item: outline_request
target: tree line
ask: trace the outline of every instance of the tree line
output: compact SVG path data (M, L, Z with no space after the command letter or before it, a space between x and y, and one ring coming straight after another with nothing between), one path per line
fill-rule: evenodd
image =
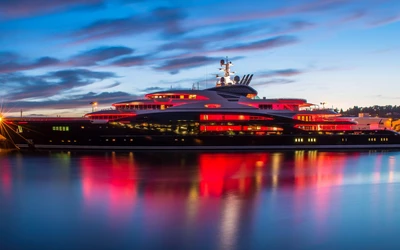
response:
M400 118L400 106L396 105L389 105L383 106L373 105L375 106L365 107L361 107L355 106L346 110L341 109L339 112L344 116L358 116L359 113L367 113L371 116L375 116L393 118Z

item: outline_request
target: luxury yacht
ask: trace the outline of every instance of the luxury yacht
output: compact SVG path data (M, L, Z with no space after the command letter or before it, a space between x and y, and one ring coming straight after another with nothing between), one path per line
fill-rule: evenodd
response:
M178 149L229 149L240 150L269 149L273 150L288 149L346 149L350 148L387 149L393 148L400 149L400 134L390 129L384 128L359 127L354 119L343 117L332 109L321 109L304 99L288 98L259 98L256 90L250 86L253 75L235 76L231 70L232 62L225 60L220 60L221 75L216 75L217 79L215 87L205 89L171 90L154 92L145 95L143 99L130 100L114 103L113 108L89 113L82 118L66 118L54 117L36 118L32 117L10 118L0 117L0 133L7 143L17 148L48 149L94 149L117 150Z

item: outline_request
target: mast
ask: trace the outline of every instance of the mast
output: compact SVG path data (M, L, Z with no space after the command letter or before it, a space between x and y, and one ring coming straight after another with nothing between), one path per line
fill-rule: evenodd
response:
M218 80L216 84L216 86L232 85L236 84L236 81L233 81L230 76L236 74L230 70L230 67L233 66L232 62L228 60L228 57L226 57L226 60L222 59L221 60L220 62L221 68L219 68L219 70L224 72L223 76L216 75L216 78L218 78Z

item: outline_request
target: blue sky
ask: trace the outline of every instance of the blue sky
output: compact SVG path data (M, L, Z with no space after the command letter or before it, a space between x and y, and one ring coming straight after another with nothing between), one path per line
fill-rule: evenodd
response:
M90 102L97 101L100 108L109 108L112 103L141 97L149 91L166 90L171 88L190 88L196 82L202 88L214 86L220 59L227 57L231 58L237 75L254 74L251 86L258 90L259 96L268 98L289 97L305 98L312 103L326 102L329 107L347 108L352 106L389 105L400 105L400 0L283 0L277 1L255 0L250 2L240 1L191 1L171 0L167 1L125 0L0 0L0 99L5 113L15 115L22 109L25 115L34 114L80 116L91 110Z

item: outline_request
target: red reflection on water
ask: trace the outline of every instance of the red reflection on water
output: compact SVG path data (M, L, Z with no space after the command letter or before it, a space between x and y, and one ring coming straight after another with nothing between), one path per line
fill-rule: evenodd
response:
M200 155L199 161L200 175L200 195L205 196L220 196L226 193L231 192L242 194L249 194L254 180L262 178L262 175L258 176L256 169L264 167L267 159L267 154L246 153L238 154L214 153L205 153Z
M373 180L376 184L377 183L381 182L381 172L382 162L383 154L380 154L375 156L375 160L373 176Z
M136 187L137 185L136 180L137 178L132 154L127 158L119 156L117 160L113 154L111 158L107 158L94 156L89 156L81 158L82 190L84 199L85 207L90 208L98 206L102 207L105 205L111 217L126 216L132 208L134 204L137 192Z
M11 166L8 160L9 159L3 159L1 163L0 173L1 177L1 189L2 189L4 194L6 195L10 195L11 194L12 186L12 175Z
M305 151L295 151L295 184L296 188L303 188L311 186L322 187L336 185L341 185L343 182L343 169L349 156L348 154L333 153L329 152Z
M337 194L331 187L334 186L339 186L343 184L344 174L344 169L349 156L349 154L327 152L309 151L296 151L294 156L295 190L294 196L295 202L295 214L300 218L305 213L310 211L314 214L318 233L317 237L319 241L325 241L324 237L326 236L326 222L328 221L330 212L339 204L334 203L337 199L333 196Z

